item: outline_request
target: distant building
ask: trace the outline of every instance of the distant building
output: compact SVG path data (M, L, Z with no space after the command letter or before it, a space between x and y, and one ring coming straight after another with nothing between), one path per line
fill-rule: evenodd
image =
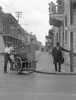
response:
M45 47L46 47L46 51L49 51L51 48L51 51L54 46L54 30L53 29L49 29L48 34L45 38L46 38Z
M36 49L37 50L41 50L42 46L42 43L41 42L37 40Z
M7 43L8 42L9 42L15 47L16 47L23 44L34 44L37 46L35 47L40 47L41 45L42 44L38 41L37 40L36 35L34 35L30 33L29 33L22 28L21 26L12 14L8 13L4 13L2 10L2 7L0 7L0 43L1 49L0 47L0 52L3 52L5 47Z
M26 44L24 43L28 43L31 42L29 43L35 42L36 44L36 36L34 35L29 34L29 33L22 28L20 24L18 24L18 22L15 18L14 16L9 13L5 13L2 11L2 7L0 7L0 41L1 47L0 52L3 51L4 51L4 47L6 46L7 42L9 42L15 47L19 45Z
M14 46L21 45L24 41L24 35L22 27L18 24L18 22L12 15L8 13L4 13L0 7L0 33L2 36L4 41L4 45L6 45L7 42L9 42L13 44Z

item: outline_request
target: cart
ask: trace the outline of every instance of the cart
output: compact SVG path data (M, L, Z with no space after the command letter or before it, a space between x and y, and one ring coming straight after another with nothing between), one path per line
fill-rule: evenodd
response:
M24 71L29 71L27 72L31 73L35 72L36 68L36 63L37 61L35 59L35 44L29 44L27 45L23 45L16 48L13 53L14 57L13 62L13 70L16 70L18 74L19 73L22 73Z

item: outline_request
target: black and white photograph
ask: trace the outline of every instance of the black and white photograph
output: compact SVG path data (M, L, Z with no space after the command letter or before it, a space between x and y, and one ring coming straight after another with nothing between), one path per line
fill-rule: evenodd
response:
M0 100L76 100L76 0L0 0Z

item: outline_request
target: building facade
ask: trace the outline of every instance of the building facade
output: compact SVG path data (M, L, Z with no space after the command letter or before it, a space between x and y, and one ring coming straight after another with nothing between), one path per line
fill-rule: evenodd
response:
M29 33L23 29L16 19L15 18L14 16L9 13L5 13L2 11L2 7L0 7L0 44L1 48L0 46L0 52L3 52L5 47L7 43L8 42L9 42L15 47L20 46L18 45L33 43L37 45L37 41L38 43L36 36L37 35L34 35L30 33Z
M76 0L72 0L72 7L71 9L71 5L70 2L71 0L57 0L57 4L55 4L51 3L53 2L49 3L49 24L52 25L53 25L53 29L55 30L54 33L54 44L55 46L56 42L60 42L60 45L65 48L69 50L70 50L71 46L70 43L71 45L71 37L70 33L73 32L73 49L74 61L74 65L76 65ZM70 57L69 53L65 53L65 57L67 65L68 64L70 64ZM71 10L72 9L72 20L71 17L71 13L70 15ZM71 20L73 21L73 25L71 25Z
M49 29L48 34L45 38L46 40L45 45L46 51L49 51L51 48L51 51L54 46L54 36L53 35L55 30L52 28L53 29Z
M2 37L4 42L4 46L6 46L7 42L11 42L9 43L13 44L13 46L21 45L24 41L25 43L24 37L25 33L22 28L18 23L18 22L11 14L7 13L5 13L3 12L1 6L0 8L0 34ZM2 43L2 45L3 45L3 44Z

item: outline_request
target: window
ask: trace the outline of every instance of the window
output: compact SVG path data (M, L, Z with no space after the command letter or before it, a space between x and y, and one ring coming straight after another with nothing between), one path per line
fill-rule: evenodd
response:
M67 43L67 30L65 30L65 43Z
M64 20L65 22L65 27L67 27L67 15L66 15Z

